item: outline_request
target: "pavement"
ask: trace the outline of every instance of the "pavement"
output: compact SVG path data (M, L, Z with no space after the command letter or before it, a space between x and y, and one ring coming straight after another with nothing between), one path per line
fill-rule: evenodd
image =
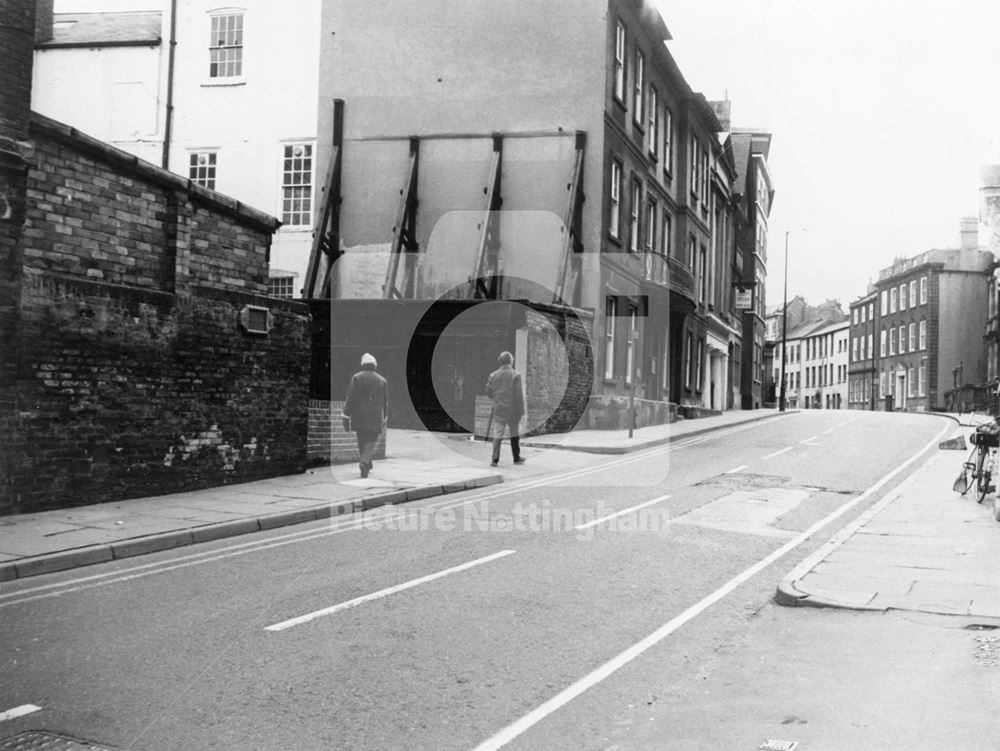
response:
M682 438L756 421L791 415L771 409L733 412L634 430L607 431L585 430L521 439L529 463L515 467L503 461L497 469L489 466L489 447L453 435L389 428L386 460L377 461L369 478L360 478L356 462L318 467L299 474L199 490L48 511L0 517L0 582L146 554L183 546L364 511L387 504L398 504L503 482L505 474L525 476L560 468L562 451L611 454L635 451Z
M775 599L780 605L837 608L867 611L894 610L968 617L980 625L1000 628L1000 523L995 522L992 494L980 505L972 492L962 496L951 488L968 451L940 448L898 486L788 574L778 585ZM956 421L954 437L967 438L983 415L947 415Z
M629 431L579 431L521 439L529 463L515 467L504 459L498 468L489 467L489 447L450 435L390 428L386 460L378 461L368 479L359 478L356 463L319 467L300 474L201 490L0 518L0 582L209 541L487 486L510 478L553 471L565 465L567 452L619 454L754 421L778 419L793 412L739 411ZM950 489L966 452L942 449L913 471L908 478L788 574L779 584L774 599L781 605L882 611L897 610L965 616L1000 627L1000 524L993 520L992 500L977 504L971 493L963 497ZM948 415L956 422L954 436L967 436L983 415Z

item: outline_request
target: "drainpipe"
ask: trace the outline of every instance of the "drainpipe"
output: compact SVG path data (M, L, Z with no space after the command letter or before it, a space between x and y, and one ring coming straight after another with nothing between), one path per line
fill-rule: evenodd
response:
M161 164L163 169L169 169L172 134L173 104L173 82L175 62L176 32L177 0L171 0L170 7L170 27L168 47L167 89L166 94L164 136Z

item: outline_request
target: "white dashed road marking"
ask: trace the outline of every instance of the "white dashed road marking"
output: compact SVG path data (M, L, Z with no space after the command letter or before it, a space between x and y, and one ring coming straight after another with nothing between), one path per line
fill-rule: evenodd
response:
M606 516L575 526L574 530L580 530L588 528L609 520L632 512L649 506L667 499L671 497L670 495L665 495Z
M792 450L793 448L792 446L788 446L763 457L763 461L764 460L770 459L785 453Z

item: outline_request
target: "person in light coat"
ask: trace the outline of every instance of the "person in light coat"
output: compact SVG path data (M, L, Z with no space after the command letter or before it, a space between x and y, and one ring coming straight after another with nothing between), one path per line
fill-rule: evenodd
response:
M491 373L487 382L487 393L494 403L492 417L493 445L491 466L498 466L505 428L509 434L514 464L523 464L525 459L520 456L519 431L519 424L525 410L522 380L520 373L513 368L513 355L506 350L499 355L500 367Z

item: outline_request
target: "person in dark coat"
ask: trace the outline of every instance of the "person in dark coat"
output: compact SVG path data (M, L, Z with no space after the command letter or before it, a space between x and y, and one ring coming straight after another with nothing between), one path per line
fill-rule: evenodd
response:
M350 418L351 428L356 434L360 458L359 463L361 477L367 477L373 466L372 458L379 435L385 430L388 411L388 394L386 379L376 372L377 361L371 354L365 353L361 359L361 369L353 375L348 388L343 414Z
M491 466L497 466L500 456L501 446L505 429L509 434L514 464L522 464L525 460L520 456L519 433L519 424L524 412L524 399L521 375L512 367L513 357L510 352L504 351L499 356L500 367L489 375L487 386L487 393L494 403L492 415L493 445Z

